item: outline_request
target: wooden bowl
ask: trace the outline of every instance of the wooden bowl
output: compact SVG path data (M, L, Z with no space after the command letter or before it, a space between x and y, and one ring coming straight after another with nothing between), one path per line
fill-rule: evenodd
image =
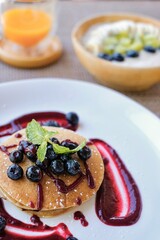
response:
M147 89L158 82L160 82L160 65L157 67L142 68L118 66L108 61L98 58L88 51L85 48L82 44L81 41L84 35L93 25L98 24L117 21L122 20L131 20L137 22L149 23L157 27L160 27L160 21L154 19L141 16L126 14L108 14L103 16L97 16L84 21L76 25L72 32L72 41L76 54L80 61L82 65L86 68L88 72L96 78L98 82L102 84L121 91L139 91Z

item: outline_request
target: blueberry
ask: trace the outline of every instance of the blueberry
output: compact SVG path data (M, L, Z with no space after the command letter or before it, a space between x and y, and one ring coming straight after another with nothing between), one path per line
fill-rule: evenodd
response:
M72 140L67 139L61 142L61 146L62 146L66 147L72 150L76 148L78 145L77 143L70 141Z
M12 164L12 165L8 167L7 171L7 175L10 179L15 180L16 180L20 179L23 175L23 170L20 166L16 164Z
M65 168L67 172L68 173L73 176L78 174L80 171L80 164L78 163L79 162L73 159L68 160L65 164Z
M19 150L15 150L11 152L9 156L10 161L14 163L18 163L22 162L23 158L23 152Z
M31 166L27 168L26 172L26 176L30 181L35 182L39 182L42 178L42 173L41 169L37 166Z
M59 156L62 161L65 162L70 159L71 159L70 155L68 154L63 154Z
M60 124L56 121L52 120L48 120L50 121L45 121L47 122L43 123L43 126L49 126L56 127L60 127Z
M144 50L150 53L155 53L156 51L156 49L154 47L150 46L146 46L145 45Z
M76 238L71 236L66 239L67 240L79 240Z
M56 138L54 137L50 139L53 143L58 144L60 144L59 140Z
M49 143L47 143L47 150L50 150L48 149L53 150L53 145Z
M98 57L104 59L105 60L112 61L113 59L112 55L109 55L104 53L100 53L99 52Z
M105 59L109 61L113 61L114 59L112 55L109 55L109 56L105 58Z
M139 52L138 52L134 50L129 50L128 52L127 50L126 56L131 58L135 58L139 56Z
M44 167L43 161L42 163L41 161L37 159L35 164L40 168L43 169Z
M51 168L52 173L58 175L64 173L65 169L64 168L64 163L60 160L56 160L52 161L50 165L50 170Z
M90 148L89 148L85 146L86 147L84 147L76 153L78 154L78 155L81 160L85 161L91 157L91 152Z
M100 53L97 55L99 58L106 59L107 59L109 55L104 53Z
M0 216L0 232L3 232L6 226L6 221L4 217Z
M120 62L124 61L124 58L122 54L118 53L114 53L112 56L113 60Z
M49 161L51 161L57 159L58 155L54 152L53 148L47 148L46 157Z
M42 163L40 160L36 160L36 163L35 163L39 168L43 170L47 169L48 165L49 167L49 163L48 159L45 159Z
M32 161L33 162L35 162L37 159L37 146L33 144L29 145L29 146L25 148L25 153L28 159Z
M66 114L66 119L68 122L69 123L73 126L77 126L79 122L79 118L77 114L73 112L70 112Z
M20 141L18 149L19 150L23 152L24 152L26 148L30 145L31 145L31 143L27 141L23 140L21 141Z

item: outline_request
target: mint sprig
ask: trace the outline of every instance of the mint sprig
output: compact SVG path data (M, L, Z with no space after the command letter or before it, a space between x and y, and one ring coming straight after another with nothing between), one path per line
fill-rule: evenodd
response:
M72 149L72 150L66 147L62 146L61 146L50 141L48 142L51 144L52 144L54 151L56 154L66 154L73 153L77 152L81 149L86 145L86 141L84 141L78 146L74 149Z
M58 132L49 131L41 126L37 121L33 119L30 123L28 123L26 130L27 139L34 144L39 145L37 152L38 161L39 159L42 163L44 161L47 149L47 143L51 143L56 154L64 154L75 153L81 149L86 145L86 141L84 141L78 146L74 149L72 149L72 150L66 147L58 145L58 144L52 142L50 139L54 135L58 133Z

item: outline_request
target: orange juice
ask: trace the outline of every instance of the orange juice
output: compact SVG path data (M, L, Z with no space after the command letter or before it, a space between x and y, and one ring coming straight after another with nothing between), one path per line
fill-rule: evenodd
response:
M50 32L52 23L51 18L47 13L41 10L31 9L30 8L26 9L22 9L14 8L3 13L2 18L3 29L4 35L7 39L25 47L31 47L35 45L45 38L48 34Z

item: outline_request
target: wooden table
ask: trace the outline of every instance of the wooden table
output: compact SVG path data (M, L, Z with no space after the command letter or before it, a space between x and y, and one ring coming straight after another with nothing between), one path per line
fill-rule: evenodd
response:
M160 2L152 1L96 1L85 2L79 1L75 2L69 1L61 1L59 4L60 7L59 12L59 22L58 33L63 43L64 48L64 52L63 56L60 61L53 65L47 66L49 67L33 70L15 69L0 62L0 82L4 82L22 79L34 78L43 77L60 77L65 78L78 79L84 81L92 82L96 82L94 78L86 72L86 70L81 66L74 53L71 42L71 32L75 24L79 21L92 15L97 14L112 12L129 12L138 14L142 14L146 15L160 19ZM123 93L131 98L137 101L149 109L153 112L160 118L160 84L154 85L154 87L147 91L139 93Z

